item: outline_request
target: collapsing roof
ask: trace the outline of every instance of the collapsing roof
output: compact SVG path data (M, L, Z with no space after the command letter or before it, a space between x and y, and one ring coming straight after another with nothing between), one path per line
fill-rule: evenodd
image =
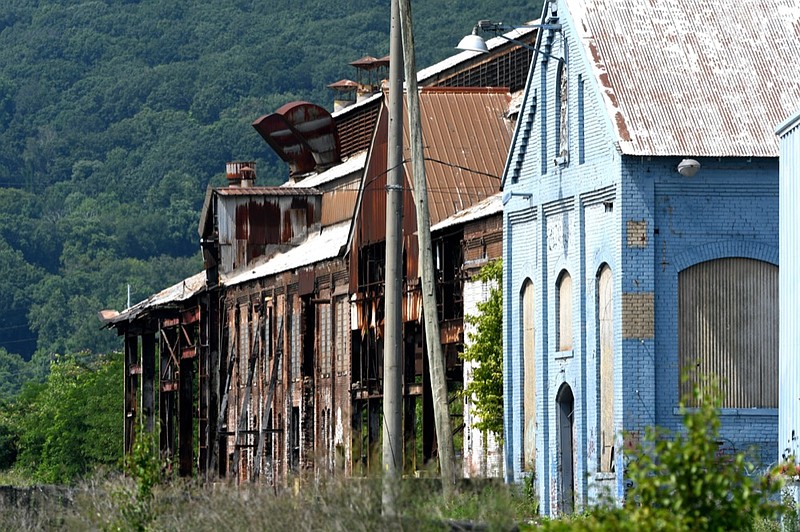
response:
M800 6L796 0L776 0L767 3L681 0L563 0L568 11L558 13L576 32L603 99L622 153L632 155L759 156L778 157L778 143L773 127L796 109L800 100Z
M171 304L176 304L187 300L203 291L206 287L206 273L202 271L173 285L126 309L120 313L108 310L101 311L99 318L110 326L127 321L132 321L155 309L165 309Z

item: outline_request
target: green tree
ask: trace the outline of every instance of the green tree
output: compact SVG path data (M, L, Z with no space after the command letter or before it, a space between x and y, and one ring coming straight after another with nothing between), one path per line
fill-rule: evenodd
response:
M483 431L493 432L499 436L503 435L503 355L502 332L502 261L498 260L485 265L474 279L489 284L490 290L488 300L478 303L479 314L465 316L466 323L475 328L467 334L469 341L462 355L462 359L476 364L473 369L471 381L465 386L464 391L467 397L473 399L476 411L479 419L475 426Z
M20 414L17 465L38 482L59 483L71 482L89 473L98 465L116 466L122 455L122 425L120 418L123 397L122 376L122 354L116 353L108 356L91 357L85 361L74 355L59 357L51 365L51 371L45 383L37 387L31 387L16 405L16 410Z

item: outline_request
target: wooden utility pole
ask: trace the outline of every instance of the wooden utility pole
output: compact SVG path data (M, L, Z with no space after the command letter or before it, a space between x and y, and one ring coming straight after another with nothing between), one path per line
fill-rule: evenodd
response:
M398 0L392 0L391 6L389 94L389 115L387 153L385 291L383 397L383 434L382 447L383 469L382 505L384 515L393 516L396 512L396 495L401 477L403 457L402 416L402 280L402 247L403 183L402 158L403 154L402 85L402 45L400 29Z
M455 470L453 436L449 412L445 365L441 344L436 298L428 199L416 68L412 18L410 0L400 0L400 24L402 31L403 50L407 90L407 101L415 200L417 220L420 271L422 282L423 310L425 325L425 332L434 409L434 414L443 491L447 497L452 493L455 483Z

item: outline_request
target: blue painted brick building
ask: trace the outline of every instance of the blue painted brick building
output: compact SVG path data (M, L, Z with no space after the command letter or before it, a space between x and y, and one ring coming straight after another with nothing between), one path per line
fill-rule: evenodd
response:
M566 513L591 503L604 491L618 498L624 495L625 450L654 425L680 430L679 403L707 374L719 377L722 398L722 452L747 451L764 465L775 460L777 449L778 362L778 143L772 127L800 104L799 6L796 1L780 0L772 11L754 14L751 6L712 0L699 5L689 0L642 2L638 0L560 0L545 3L537 48L504 177L504 222L505 476L512 483L533 475L543 514Z

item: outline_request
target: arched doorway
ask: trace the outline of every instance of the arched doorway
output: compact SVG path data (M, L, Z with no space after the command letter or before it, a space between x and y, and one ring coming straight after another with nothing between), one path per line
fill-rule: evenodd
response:
M574 470L574 395L569 385L565 383L560 388L556 398L557 406L557 433L559 485L559 509L562 514L571 514L574 509L574 491L575 487Z

